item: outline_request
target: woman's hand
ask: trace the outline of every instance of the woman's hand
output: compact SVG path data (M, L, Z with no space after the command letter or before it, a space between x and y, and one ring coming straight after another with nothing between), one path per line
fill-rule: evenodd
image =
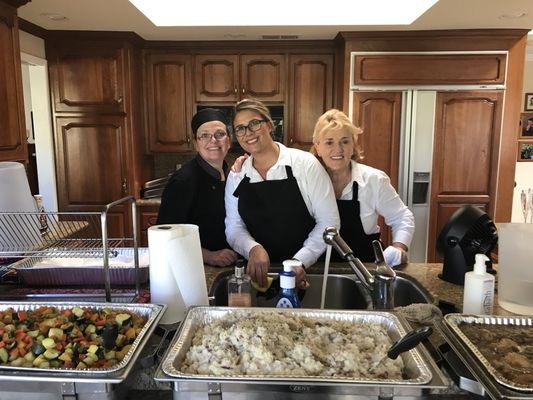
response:
M244 154L244 155L238 157L235 161L231 168L231 171L235 173L239 173L242 169L242 166L245 160L249 158L249 156L248 154Z
M296 287L304 290L309 288L310 286L306 279L306 273L305 269L301 266L297 266L293 269L294 271L296 276L295 281L296 279Z
M257 245L250 250L249 257L247 265L247 273L253 281L257 282L259 286L263 287L267 285L267 275L270 264L269 255L262 245Z
M216 266L221 267L228 266L234 263L238 258L238 254L230 249L224 249L217 251L212 251L202 248L202 255L204 263L212 266Z
M407 257L407 247L403 244L399 242L396 242L389 246L384 250L384 256L385 260L389 266L394 267L403 264L407 263L408 258Z

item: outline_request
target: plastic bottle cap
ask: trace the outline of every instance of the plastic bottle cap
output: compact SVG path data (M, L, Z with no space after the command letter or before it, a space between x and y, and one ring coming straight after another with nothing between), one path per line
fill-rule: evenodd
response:
M475 255L475 259L474 272L476 274L485 274L486 272L486 261L489 261L489 258L484 254L479 253Z
M242 278L244 275L244 266L236 266L235 269L235 277L238 278Z
M294 268L300 266L302 266L302 263L300 261L293 259L289 259L291 260L287 260L283 261L283 270L286 272L290 272L294 271Z

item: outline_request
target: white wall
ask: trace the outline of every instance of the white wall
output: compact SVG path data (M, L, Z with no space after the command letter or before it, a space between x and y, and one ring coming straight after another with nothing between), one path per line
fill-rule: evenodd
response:
M19 35L20 49L21 53L25 53L37 57L44 59L46 58L45 51L45 44L44 40L40 38L25 32L19 30Z
M25 115L26 136L28 139L28 143L34 143L33 135L32 130L31 113L32 109L31 100L30 75L30 66L26 63L23 62L21 67L22 71L23 95Z
M533 190L533 162L516 162L515 182L515 186L513 195L512 214L511 222L524 222L524 217L522 209L521 193L523 189L527 193L529 189ZM526 58L524 74L524 79L522 99L522 110L524 110L524 101L525 93L533 93L533 38L529 38L526 50ZM528 215L528 222L532 221L531 220Z

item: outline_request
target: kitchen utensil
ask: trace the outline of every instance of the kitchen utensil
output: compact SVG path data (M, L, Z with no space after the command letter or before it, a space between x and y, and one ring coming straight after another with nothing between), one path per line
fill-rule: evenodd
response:
M421 342L432 334L433 330L430 326L426 326L412 331L408 333L393 344L389 349L386 356L383 357L370 368L370 372L374 370L387 359L395 359L402 353L410 350L417 346Z

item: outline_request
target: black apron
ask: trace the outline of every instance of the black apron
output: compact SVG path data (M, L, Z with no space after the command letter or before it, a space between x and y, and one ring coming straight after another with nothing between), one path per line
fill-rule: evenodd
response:
M354 180L353 185L353 196L352 200L337 200L337 204L339 212L341 223L340 235L353 251L355 256L363 262L375 262L375 257L372 244L372 240L379 240L380 236L380 232L373 234L367 235L364 230L360 216L360 203L358 200L358 184ZM332 253L332 259L338 262L342 260L334 250Z
M280 262L292 258L303 246L304 241L317 223L310 214L300 191L296 180L293 175L291 167L286 166L287 179L279 180L272 180L250 183L249 177L245 176L236 189L233 195L238 198L238 211L251 236L267 250L271 262Z

